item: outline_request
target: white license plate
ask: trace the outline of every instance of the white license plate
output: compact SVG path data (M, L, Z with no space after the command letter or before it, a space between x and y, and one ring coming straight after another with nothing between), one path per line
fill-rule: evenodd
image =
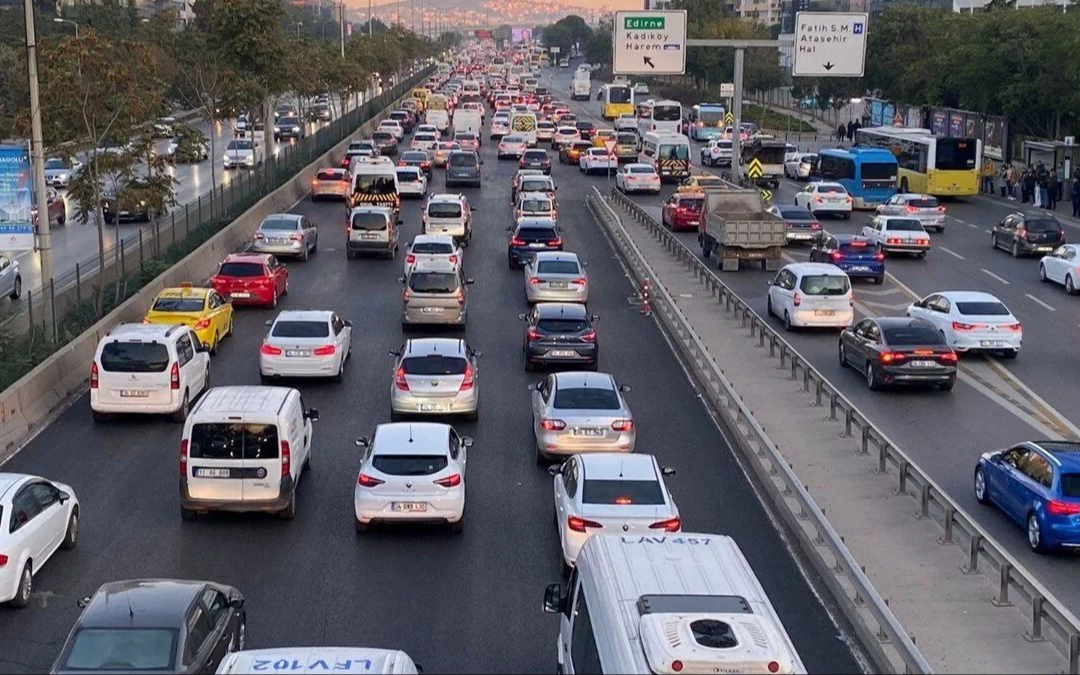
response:
M195 477L200 478L210 478L217 479L224 478L226 479L231 477L230 469L213 469L199 468L195 470Z
M148 398L150 395L150 391L146 390L121 390L119 395L123 398Z
M867 266L853 266L849 269L854 272L869 272L870 268Z
M927 368L936 367L937 363L935 361L923 360L910 361L910 366L916 368Z
M287 357L311 357L311 351L307 350L288 350L285 352Z
M1004 341L998 340L981 340L979 344L983 347L1001 347L1005 345Z
M280 238L272 238L268 241L273 244L288 244L289 240Z
M362 234L361 237L362 240L374 240L378 239L379 236L375 234Z
M569 358L577 356L577 352L570 350L555 350L548 352L548 356L555 358Z
M604 435L604 430L597 428L572 428L572 435L586 437L600 437Z
M790 235L792 239L807 240L812 238L812 234L800 233L793 233Z
M421 412L445 412L449 410L449 405L438 403L421 403L419 408Z
M529 244L529 248L536 248L536 249L545 247L545 244L541 242L534 242Z
M1048 252L1054 249L1051 248L1053 247L1044 246L1040 246L1035 249L1039 252Z
M821 317L830 317L835 316L836 312L835 310L814 310L814 315Z
M439 307L423 307L420 311L424 314L438 314L443 312L445 308Z
M420 502L393 502L391 507L393 511L399 512L418 513L422 513L427 511L427 504Z
M242 299L251 297L251 293L245 292L231 292L229 297L235 298Z
M549 287L553 289L567 289L570 285L566 282L549 282Z

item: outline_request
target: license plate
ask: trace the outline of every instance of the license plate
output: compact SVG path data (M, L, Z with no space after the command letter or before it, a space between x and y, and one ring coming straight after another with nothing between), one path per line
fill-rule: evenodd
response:
M911 367L918 368L929 368L934 367L938 364L934 361L924 360L919 360L915 361L910 362Z
M433 314L442 313L445 309L441 307L421 307L421 312L425 314Z
M535 249L544 248L545 244L541 242L534 242L529 244L529 248L537 248Z
M568 358L577 356L577 352L570 350L555 350L548 352L548 356L555 358Z
M569 285L567 282L549 282L549 287L555 289L567 289Z
M273 244L287 244L288 240L287 239L277 238L273 238L268 241Z
M604 430L597 428L573 428L572 435L586 437L600 437L604 435Z
M1048 252L1052 250L1052 247L1044 246L1040 246L1035 249L1039 252Z
M121 390L119 395L123 398L148 398L150 395L150 391L146 390Z
M811 239L813 235L804 233L791 233L790 235L792 239L796 239L800 240Z
M226 479L231 477L230 469L218 469L197 468L194 473L196 478Z
M420 502L392 502L392 510L397 512L422 513L427 511L427 504Z
M853 266L848 269L854 272L870 272L870 268L867 266Z
M983 347L1000 347L1004 346L1004 342L1000 340L981 340L979 344Z
M251 294L247 292L230 292L230 297L239 299L250 298Z
M378 239L378 235L374 234L362 234L361 237L362 240L374 240Z
M814 315L822 317L830 317L835 316L836 313L835 310L814 310Z
M449 405L438 403L421 403L419 408L421 412L444 412L449 410Z
M307 350L288 350L285 352L287 357L311 357L311 351Z

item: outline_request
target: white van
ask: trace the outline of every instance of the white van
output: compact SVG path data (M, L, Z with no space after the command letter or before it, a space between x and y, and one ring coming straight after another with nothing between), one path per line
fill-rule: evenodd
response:
M537 143L537 118L535 113L531 112L512 112L510 115L510 133L516 136L521 136L525 137L528 147L535 147Z
M455 134L462 133L470 133L475 134L478 139L482 136L482 116L480 110L460 109L454 113L453 125Z
M214 511L251 512L255 511L272 512L287 520L295 517L297 485L303 472L309 468L313 434L313 422L318 420L318 411L305 408L299 390L280 387L234 386L211 389L193 409L186 423L180 449L180 487L181 515L184 520L195 520L199 513Z
M803 327L823 327L846 328L852 325L854 317L854 297L850 280L847 274L837 266L826 263L808 263L792 263L784 267L769 284L767 304L767 314L781 319L788 331Z
M666 535L598 535L591 538L580 553L565 596L557 583L546 588L543 610L560 616L560 633L557 647L558 671L566 673L807 673L805 668L770 601L734 540L727 536L687 533Z
M419 674L420 670L406 653L401 651L365 648L308 647L295 648L267 649L235 652L226 656L217 669L217 675L257 673L287 673L291 675L300 675L320 673L392 674L411 675Z
M396 216L400 214L400 201L399 184L396 165L389 158L383 157L370 158L358 157L353 159L350 169L352 176L352 191L349 203L351 207L362 206L383 206L392 208Z

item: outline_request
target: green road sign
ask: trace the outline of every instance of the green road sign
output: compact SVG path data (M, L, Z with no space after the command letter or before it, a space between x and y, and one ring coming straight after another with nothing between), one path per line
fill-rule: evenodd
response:
M666 21L664 16L629 16L624 18L624 28L628 30L663 30L666 26Z

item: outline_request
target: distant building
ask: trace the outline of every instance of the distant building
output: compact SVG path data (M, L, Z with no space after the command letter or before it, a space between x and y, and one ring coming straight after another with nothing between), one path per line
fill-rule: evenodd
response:
M194 5L196 0L134 0L134 5L142 17L148 18L167 10L173 11L177 15L178 21L182 26L195 18ZM57 8L80 5L94 4L93 0L57 0Z
M741 19L772 25L781 23L783 12L783 0L736 0L735 9Z

